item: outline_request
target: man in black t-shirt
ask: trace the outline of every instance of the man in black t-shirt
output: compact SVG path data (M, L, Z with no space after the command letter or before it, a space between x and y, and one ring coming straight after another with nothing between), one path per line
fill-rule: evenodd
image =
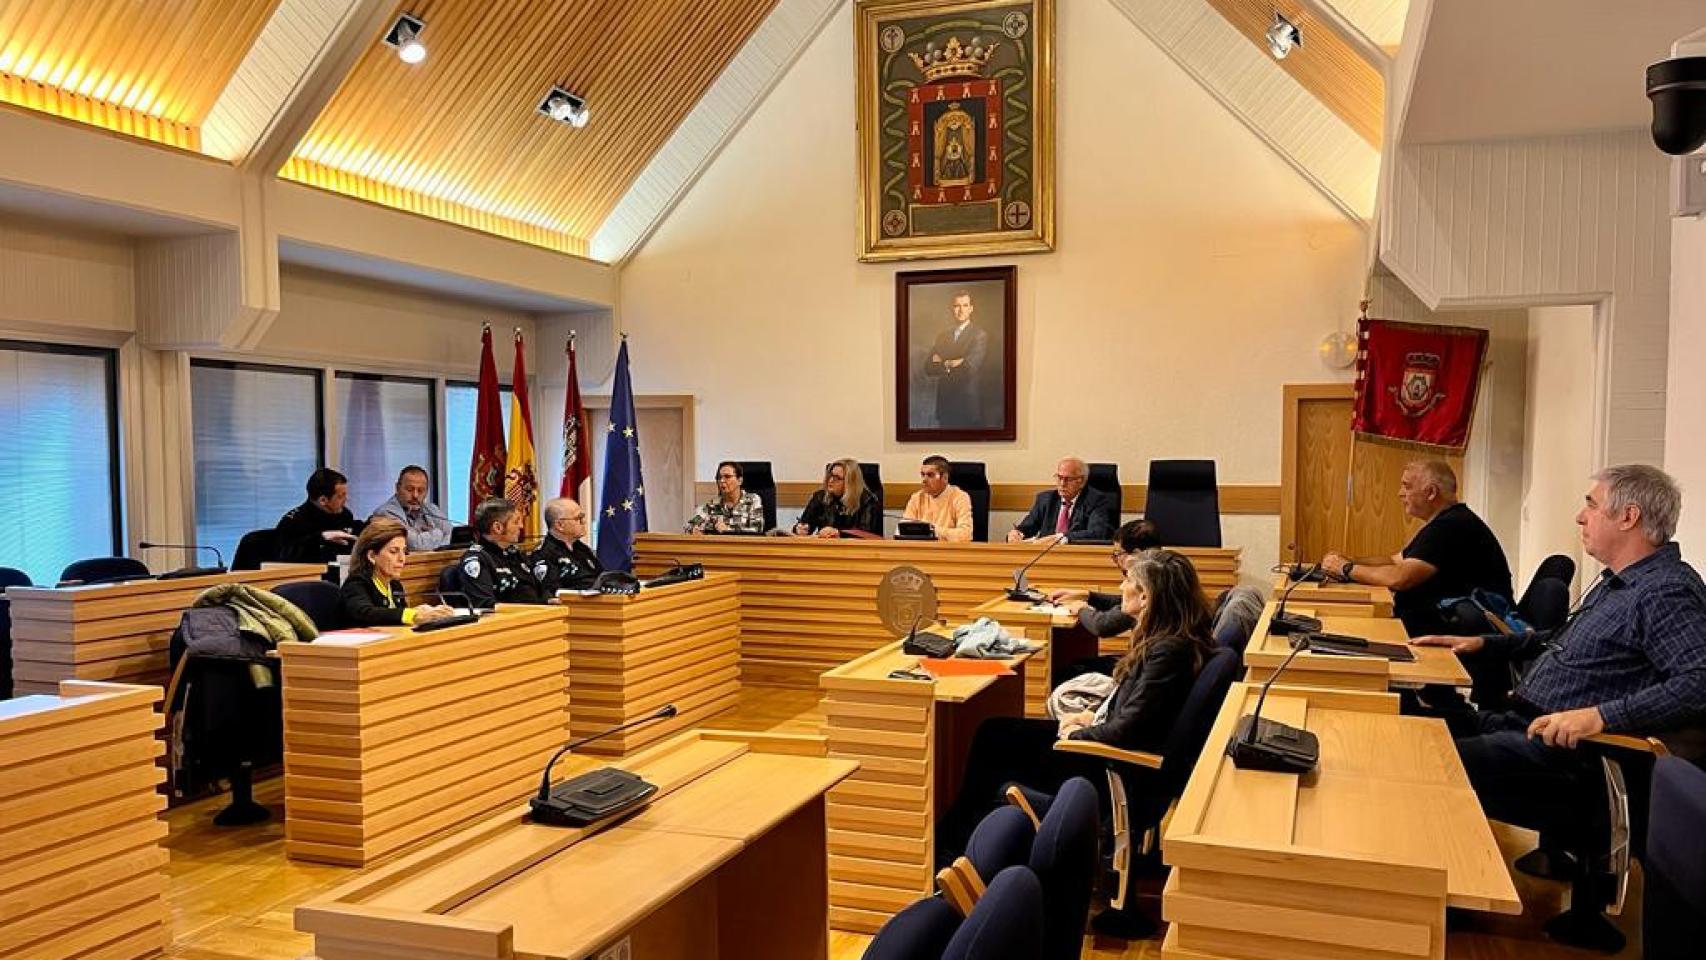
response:
M1353 559L1331 552L1322 559L1322 568L1349 581L1392 589L1394 596L1394 611L1412 637L1457 632L1439 615L1439 600L1467 596L1478 588L1511 599L1513 592L1512 577L1505 553L1487 524L1457 498L1457 480L1450 466L1441 460L1418 460L1405 466L1398 493L1407 514L1425 522L1401 552L1391 557Z

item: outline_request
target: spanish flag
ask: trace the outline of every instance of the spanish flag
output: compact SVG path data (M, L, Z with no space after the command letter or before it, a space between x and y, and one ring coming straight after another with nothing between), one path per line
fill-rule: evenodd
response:
M524 541L540 537L540 527L537 478L524 355L524 344L521 332L517 329L514 336L515 354L504 488L504 497L517 507L523 518L522 537Z

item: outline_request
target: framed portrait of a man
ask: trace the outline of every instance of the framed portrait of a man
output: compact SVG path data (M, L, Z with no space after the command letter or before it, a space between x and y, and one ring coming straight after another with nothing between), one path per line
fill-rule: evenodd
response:
M896 435L898 441L1010 441L1016 438L1016 354L1015 267L997 267L901 272L896 275Z
M861 259L867 261L1039 252L1053 249L1054 202L1053 25L1054 0L860 0L856 6Z

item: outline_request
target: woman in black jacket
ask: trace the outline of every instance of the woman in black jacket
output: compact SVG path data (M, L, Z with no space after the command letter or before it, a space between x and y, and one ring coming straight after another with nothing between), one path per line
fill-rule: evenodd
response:
M1212 615L1195 569L1185 557L1170 550L1157 549L1140 552L1127 563L1120 608L1135 619L1131 645L1112 670L1117 686L1098 721L1096 712L1077 713L1055 719L991 718L980 725L974 736L959 797L935 827L938 864L947 864L960 854L979 820L1001 803L1004 785L1015 782L1050 793L1073 776L1085 776L1102 791L1104 763L1099 759L1054 751L1057 739L1091 740L1130 750L1161 752L1174 720L1189 695L1202 664L1213 651Z
M792 531L794 535L833 538L841 536L843 531L859 531L876 536L879 528L881 507L874 492L865 487L858 461L850 457L829 462L826 466L823 486L813 493Z
M407 607L403 588L398 579L406 563L407 549L405 528L395 520L380 518L369 523L358 538L352 550L349 573L340 591L340 598L347 621L357 627L407 625L426 622L452 615L454 611L447 607L423 604L412 608Z

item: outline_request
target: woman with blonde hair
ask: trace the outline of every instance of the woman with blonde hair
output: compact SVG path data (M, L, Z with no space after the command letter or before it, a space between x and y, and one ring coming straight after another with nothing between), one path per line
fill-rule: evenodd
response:
M833 538L841 536L843 531L856 530L875 535L880 528L881 506L874 492L866 488L858 461L851 458L843 458L826 463L823 486L813 493L793 530L794 535Z
M405 567L407 554L406 529L396 520L382 517L372 521L365 527L352 548L349 573L339 593L346 619L354 626L412 625L450 616L455 612L446 606L425 604L410 608L406 606L404 588L398 579Z
M938 863L946 864L962 853L974 826L1001 802L1004 785L1015 782L1051 794L1070 777L1085 776L1101 791L1105 789L1101 760L1053 750L1059 739L1091 740L1128 750L1160 752L1205 660L1215 650L1211 628L1213 616L1196 571L1185 556L1166 549L1150 549L1133 556L1127 564L1121 591L1121 608L1135 620L1130 647L1114 666L1115 689L1099 710L1068 714L1056 720L1006 717L986 719L974 734L960 795L935 828Z

